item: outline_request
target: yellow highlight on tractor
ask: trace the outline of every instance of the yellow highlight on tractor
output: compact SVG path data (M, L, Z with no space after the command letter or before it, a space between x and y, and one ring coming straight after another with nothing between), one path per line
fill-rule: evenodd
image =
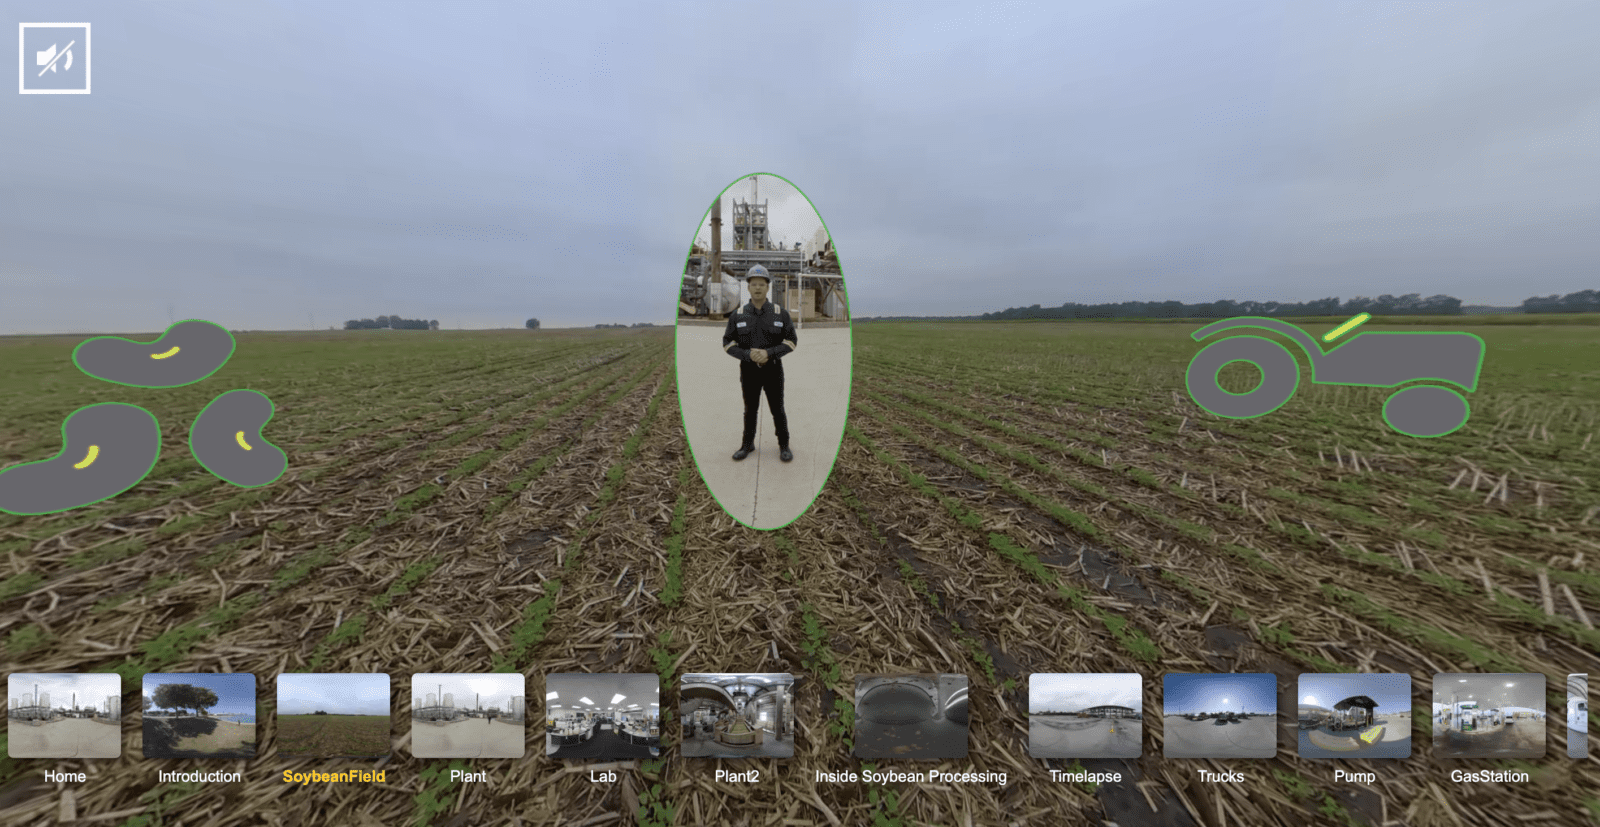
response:
M236 441L243 450L248 451L252 450L252 446L246 442L243 430L236 432Z
M177 354L181 348L177 346L173 346L168 350L159 354L151 354L150 358L157 360L165 359Z
M1324 341L1329 342L1371 319L1371 314L1363 312L1345 322L1323 336Z
M99 450L98 445L90 445L87 451L86 457L78 463L74 464L74 468L79 470L87 468L94 463L98 456Z

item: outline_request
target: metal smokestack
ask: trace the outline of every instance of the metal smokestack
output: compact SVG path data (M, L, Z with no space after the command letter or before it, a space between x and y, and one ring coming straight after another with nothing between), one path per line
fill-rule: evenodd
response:
M712 248L711 261L711 284L720 285L721 281L721 229L722 225L720 201L720 194L715 200L712 208L711 229Z

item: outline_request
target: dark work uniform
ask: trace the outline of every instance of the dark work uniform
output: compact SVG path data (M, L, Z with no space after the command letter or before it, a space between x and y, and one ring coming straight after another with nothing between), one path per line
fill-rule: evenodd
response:
M781 357L797 348L797 336L789 314L769 300L758 310L749 302L729 317L723 340L725 351L740 361L740 381L744 399L743 446L753 446L761 393L765 392L780 448L786 448L790 441L783 399L784 379ZM750 359L751 349L766 349L769 358L765 365L759 365Z

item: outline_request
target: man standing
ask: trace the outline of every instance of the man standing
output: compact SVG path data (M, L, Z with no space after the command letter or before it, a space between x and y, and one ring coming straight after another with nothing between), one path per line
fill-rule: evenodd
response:
M724 351L740 361L740 381L744 403L743 437L740 448L731 456L735 460L742 460L755 451L754 440L761 394L764 390L773 419L782 461L789 462L794 458L789 446L789 434L783 400L784 378L781 357L797 349L797 336L788 311L766 301L771 279L765 267L754 265L747 273L746 282L752 299L738 311L729 316L723 339Z

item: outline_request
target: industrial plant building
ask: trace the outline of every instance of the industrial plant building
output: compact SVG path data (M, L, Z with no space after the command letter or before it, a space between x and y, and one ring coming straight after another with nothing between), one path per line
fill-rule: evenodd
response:
M423 673L412 676L412 753L417 758L521 758L525 753L526 727L526 680L521 674Z
M15 673L8 679L8 753L11 758L117 758L121 750L121 680L118 674Z

